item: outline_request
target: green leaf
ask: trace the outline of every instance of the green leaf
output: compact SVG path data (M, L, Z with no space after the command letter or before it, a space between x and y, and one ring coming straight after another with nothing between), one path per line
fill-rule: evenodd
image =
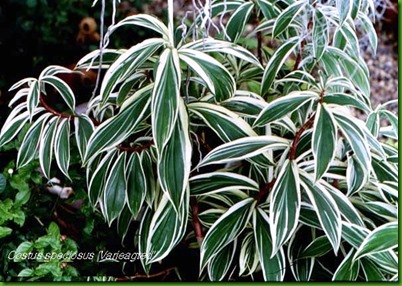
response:
M91 52L87 54L78 61L76 65L76 69L95 69L99 68L100 60L100 53L101 55L102 54L102 68L109 68L111 64L113 64L118 58L120 56L126 51L124 50L109 49L105 48L106 49L102 49L102 53L99 52L101 51L98 49L94 50Z
M362 258L360 261L363 272L366 278L366 281L371 282L371 281L375 282L382 281L387 281L387 280L384 275L381 271L371 260L366 258Z
M313 32L312 36L313 40L313 51L315 59L318 61L320 60L328 44L329 33L328 30L328 25L326 17L321 11L320 9L316 9L314 10L313 23Z
M278 74L281 68L289 56L293 51L296 47L300 40L297 36L289 39L278 48L274 53L267 64L264 72L261 84L261 93L260 91L261 96L265 96L268 93L271 86ZM294 2L300 4L302 1L298 2Z
M156 69L155 83L152 95L151 112L153 137L159 154L167 143L174 130L178 115L179 108L180 90L181 74L179 60L177 50L166 49L160 57L158 65Z
M129 229L133 216L128 206L126 205L125 205L122 210L117 220L117 231L120 237L121 237L121 242L123 246L124 244L124 240Z
M27 268L22 270L16 275L19 277L30 277L34 276L34 270L29 268Z
M68 119L63 119L58 126L55 136L54 141L54 152L57 164L59 168L66 177L69 178L68 170L70 162L70 123Z
M269 218L265 212L259 208L256 208L253 213L253 219L254 235L257 247L257 250L259 257L264 278L265 281L283 281L285 273L286 265L283 249L281 249L272 257L273 249L271 236L269 230Z
M368 144L364 132L357 123L358 121L352 119L352 117L339 113L333 113L337 124L342 131L351 147L356 157L360 162L362 167L364 168L365 172L368 172L368 168L371 164L371 156Z
M39 161L41 169L46 178L50 179L51 165L53 156L54 142L57 128L58 124L58 117L54 117L49 120L44 129L42 139L39 144Z
M23 261L22 257L25 255L23 254L27 255L33 248L33 243L28 241L25 241L20 244L15 251L15 253L13 261L15 262L19 262Z
M170 138L160 154L157 167L159 181L163 191L168 194L175 208L177 209L184 199L188 184L188 180L190 173L191 165L192 147L189 135L189 124L187 112L183 99L179 98L179 115Z
M136 237L138 240L138 249L139 253L146 253L147 249L149 233L149 230L153 216L154 212L149 209L151 208L146 208L144 212L144 214L142 220L141 220L138 232L138 237ZM149 274L150 268L150 264L146 264L146 257L141 256L140 259L141 259L141 263L144 269L145 273Z
M237 240L234 240L233 242L227 245L222 249L209 261L208 266L208 271L209 277L211 281L221 281L224 279L228 272L236 251Z
M109 174L109 170L114 160L117 150L116 151L108 152L105 156L100 162L97 166L94 166L95 169L91 177L89 174L87 176L89 180L88 187L88 194L89 200L92 205L95 205L102 195L107 177ZM88 168L92 168L92 166L88 166Z
M141 163L140 155L137 153L133 153L131 156L129 161L127 165L127 204L129 207L129 209L134 217L135 218L137 217L145 199L146 193L148 189L146 175Z
M281 168L281 169L272 190L272 194L270 197L270 212L269 222L272 241L272 253L270 258L274 257L282 247L291 237L294 233L299 222L301 198L300 186L298 168L295 162L293 161L286 160Z
M336 6L338 10L340 21L340 23L338 24L342 25L345 20L349 17L352 9L352 3L355 1L349 0L337 0L336 2Z
M257 0L257 4L260 9L260 10L266 19L276 19L276 18L280 13L281 12L279 8L275 5L275 2L273 3L267 0Z
M200 269L204 268L218 252L238 237L248 223L256 202L253 198L247 198L235 204L231 207L214 223L207 233L201 245L201 250Z
M258 191L259 187L257 183L253 180L249 178L239 174L227 172L214 172L210 173L202 174L191 177L190 181L190 191L192 196L205 195L209 195L217 193L222 192L233 190L245 190Z
M234 94L235 88L235 81L229 72L223 65L213 58L205 53L194 50L186 49L179 49L179 55L180 59L184 61L188 66L192 70L200 77L205 84L209 91L215 96L217 101L221 101L226 99L230 97Z
M8 227L0 226L0 239L9 235L12 233L12 229Z
M105 74L102 83L100 92L103 104L105 103L109 97L111 93L117 86L121 82L127 79L147 60L160 48L165 44L165 41L161 39L150 39L142 42L132 47L121 55L109 68Z
M252 96L238 95L236 94L235 96L228 99L222 102L221 101L221 106L230 110L231 111L235 112L241 116L257 117L260 113L267 105L264 99L259 98L259 99L251 97Z
M27 108L25 104L21 104L21 108L16 107L9 115L4 124L2 127L0 134L0 147L3 146L9 142L14 139L14 137L18 134L28 121L29 119L29 115L28 111L26 111L20 114L19 113L23 108Z
M240 37L244 31L246 25L252 13L254 7L254 3L252 2L244 2L243 4L239 6L231 16L226 26L226 32L232 42L237 42Z
M325 174L334 158L336 149L337 131L334 118L331 112L327 108L325 104L319 104L318 107L314 123L313 134L312 146L313 150L315 167L315 180L318 180Z
M253 232L252 232L247 233L247 234L242 241L242 244L240 249L239 260L239 275L250 275L255 272L259 264L259 260L258 253L255 242Z
M254 123L254 126L263 126L271 122L282 118L288 114L296 110L309 101L320 98L316 92L308 91L294 91L285 96L279 98L273 101L266 106L259 115Z
M217 147L207 154L199 164L196 168L203 166L214 164L223 164L250 158L259 155L269 150L286 149L289 145L289 141L280 137L267 135L265 136L257 136L241 138L221 145Z
M74 112L75 108L75 97L73 92L67 83L55 76L45 76L41 78L40 83L44 83L49 84L54 87L61 96L69 108L70 110Z
M364 32L363 33L368 36L369 41L371 48L374 53L375 54L377 50L378 40L376 31L372 20L365 14L361 12L358 12L358 17L360 25Z
M27 97L27 104L28 102L27 109L28 110L30 117L30 119L31 121L35 110L39 103L40 92L39 83L36 79L34 82L31 82L29 87L30 87Z
M175 209L167 195L165 193L152 218L149 228L149 232L147 240L146 251L148 254L146 263L151 263L159 261L167 256L182 238L185 232L188 213L188 196L185 198L186 202L182 203L177 210Z
M26 134L23 140L20 148L18 153L17 162L17 168L21 168L27 165L30 161L34 159L41 137L42 131L47 120L50 115L48 113L42 115L29 129Z
M371 232L369 234L363 241L357 250L354 256L353 260L357 260L370 254L387 251L398 247L398 222L390 222L380 226L375 229Z
M4 175L2 174L0 174L0 193L1 193L5 190L7 183L7 181Z
M351 106L359 109L367 113L370 112L370 108L362 101L354 97L353 95L345 93L339 93L326 93L324 97L323 98L323 102L329 104L335 104L345 106Z
M368 174L369 173L365 172L365 169L362 165L362 164L357 158L355 154L351 155L348 155L348 162L346 178L347 178L347 196L351 196L361 190L368 181Z
M314 179L306 173L302 172L301 175L301 184L303 188L306 192L317 215L321 226L332 245L335 254L336 254L340 246L342 222L340 212L338 207L336 203L332 197L325 188L323 188L319 183L314 183Z
M335 272L333 276L332 281L356 281L357 278L359 274L360 265L359 261L355 262L352 258L355 251L353 248L344 259L339 266Z
M55 222L51 222L49 225L47 232L49 236L52 236L54 238L58 238L60 235L60 230L58 226Z
M109 170L109 174L105 184L103 196L104 213L107 221L110 226L114 219L116 219L120 214L122 210L126 200L126 194L127 182L125 169L126 159L126 152L120 154L113 165Z
M284 10L282 11L280 15L276 18L273 30L273 37L275 38L277 37L289 27L298 15L305 7L308 2L306 1L296 1L293 3Z
M311 257L315 258L316 257L320 257L326 254L330 251L332 247L330 242L327 237L326 235L315 238L306 248L305 248L298 258L300 259L303 258Z
M74 118L75 136L75 137L79 153L81 157L81 159L84 159L85 154L89 139L93 132L95 128L93 123L91 119L85 114L82 114Z
M150 94L152 86L148 86L138 91L125 102L125 104L121 107L121 111L116 115L99 125L92 134L88 141L85 157L83 161L84 164L99 153L117 146L130 136L134 130L138 127L139 123L148 116L148 107L150 103Z

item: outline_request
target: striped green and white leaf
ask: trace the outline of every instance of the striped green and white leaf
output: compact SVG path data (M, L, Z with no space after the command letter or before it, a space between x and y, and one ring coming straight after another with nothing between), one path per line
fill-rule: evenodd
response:
M300 172L301 184L303 188L307 194L316 213L318 217L321 226L332 245L335 254L337 253L340 245L342 225L342 221L340 211L335 201L326 189L319 184L318 183L314 183L315 181L311 176L304 172Z
M81 114L80 116L76 116L74 119L75 136L76 142L81 159L84 159L85 154L89 139L93 132L95 128L93 123L91 119L85 114Z
M243 275L247 276L251 275L256 271L258 266L259 266L259 257L254 237L254 233L252 232L248 232L244 238L243 238L239 256L239 275Z
M121 242L124 247L124 240L127 234L131 224L133 216L129 209L127 205L125 205L121 213L117 219L117 231L119 235L121 238Z
M223 65L213 58L205 53L194 50L181 48L179 51L179 55L180 59L184 61L188 66L192 70L200 77L207 87L210 92L216 97L217 101L221 101L228 98L233 96L235 89L235 83L234 79L229 72Z
M22 79L17 82L10 87L8 91L12 91L21 87L26 84L29 86L36 81L37 81L37 79L32 77L28 77L23 79Z
M171 202L167 194L165 192L154 214L150 223L146 246L146 253L150 254L147 258L147 264L159 261L166 257L181 239L183 237L188 215L188 203L182 203L177 211Z
M329 37L329 32L328 25L326 17L321 11L321 10L317 8L317 9L314 10L313 19L313 31L312 35L313 41L313 51L315 59L318 61L320 60L325 50L328 45Z
M237 8L231 16L226 26L226 32L232 42L237 42L240 37L243 33L247 23L249 20L254 8L254 3L252 2L245 2Z
M337 0L336 2L336 6L337 8L340 20L339 24L342 25L345 20L349 17L351 16L351 14L353 3L355 1L349 0Z
M351 196L361 190L368 181L369 178L367 173L362 165L362 164L357 158L355 154L348 156L348 162L346 178L347 178L347 196Z
M48 76L53 76L59 73L71 73L75 72L71 70L70 69L63 66L55 65L50 65L43 69L39 76L39 81Z
M159 49L165 44L165 41L161 39L150 39L142 42L132 47L121 55L109 68L106 72L101 86L100 92L103 104L105 103L109 97L111 93L116 87L119 83L123 81L129 77L149 58Z
M15 95L11 98L8 104L8 108L9 106L10 108L16 103L22 100L27 97L30 89L29 87L25 87L18 90ZM26 105L26 98L24 103L23 101L23 104Z
M280 15L276 18L275 23L273 29L273 37L276 38L290 26L298 15L304 10L306 5L309 2L305 1L295 1L290 5L286 8L286 9L282 11Z
M35 81L31 83L27 97L27 109L29 113L30 117L30 120L32 120L33 114L36 108L39 105L40 89L39 83L36 79Z
M337 48L344 51L347 51L348 54L356 58L360 57L359 41L355 32L351 26L346 22L343 23L343 24L337 27L334 34L333 41L332 45Z
M237 240L235 240L227 245L212 257L208 264L208 273L210 281L222 281L226 276L229 270L236 252Z
M325 104L319 104L317 110L316 117L314 122L313 135L312 145L314 157L315 169L315 177L316 181L318 180L325 174L334 158L336 149L337 133L334 117L331 111L327 108Z
M288 114L296 110L300 107L308 102L319 98L319 94L317 92L309 91L294 91L285 96L279 98L273 101L266 106L261 112L254 123L254 126L263 126L271 122L282 118Z
M68 119L62 119L58 125L54 140L54 152L57 164L59 168L66 177L69 178L68 170L70 163L70 124Z
M207 154L199 164L196 168L203 166L214 164L223 164L242 160L254 157L267 151L272 150L285 149L289 147L289 141L280 137L276 136L271 136L267 135L265 136L257 136L241 138L221 145L217 147Z
M263 273L264 279L266 281L283 281L286 267L285 256L284 252L282 248L272 257L273 249L272 239L269 231L270 225L269 227L270 220L268 216L264 211L259 208L256 208L253 213L253 220L254 236L257 247L257 250Z
M358 14L358 18L360 25L360 26L363 30L365 35L367 35L371 48L371 50L375 53L376 53L378 44L377 32L376 31L373 23L367 15L359 11Z
M126 152L122 152L117 158L113 164L108 171L107 178L104 185L103 200L101 205L103 205L104 216L110 226L113 221L119 216L125 204L126 200L127 179L125 170L126 162Z
M281 68L290 55L294 50L298 44L300 39L298 37L294 37L289 39L285 42L277 49L269 60L266 66L261 83L261 93L260 91L261 96L265 96L268 93L271 86L278 74ZM294 3L300 3L299 1Z
M118 50L116 49L110 49L104 48L101 53L99 49L97 49L87 54L83 57L77 62L76 67L78 69L95 69L99 68L100 60L100 55L102 55L102 64L101 68L104 69L109 68L111 64L112 64L127 50L123 49Z
M209 173L197 175L190 178L190 191L192 196L204 195L202 196L223 192L234 190L245 190L258 191L259 187L257 183L253 180L245 176L239 174L227 172L212 172L214 173Z
M366 258L359 259L361 267L366 278L366 281L388 281L385 276L382 272L371 260Z
M298 258L300 259L302 258L315 257L319 257L323 256L329 252L331 251L332 247L330 242L327 237L327 236L323 235L316 238L305 248Z
M0 134L0 146L2 146L6 144L15 138L19 133L26 123L28 123L29 117L29 113L30 112L26 111L20 114L15 114L15 116L13 116L12 111L6 121L2 127Z
M140 224L137 237L138 239L137 244L138 242L138 249L139 253L146 253L147 249L149 235L149 231L154 212L149 208L145 209L144 214ZM141 256L141 263L145 273L149 274L150 268L151 268L151 264L147 264L146 257Z
M89 180L88 187L88 194L89 200L92 205L95 205L102 196L104 191L106 179L110 173L109 171L114 161L117 150L113 150L107 153L102 159L97 166L90 166L92 165L87 166L87 169L91 168L95 168L91 176L87 175Z
M374 253L378 253L398 248L398 221L393 221L380 226L369 233L369 234L363 241L357 250L353 258L355 260L361 259L361 258Z
M184 198L187 190L188 183L191 167L192 147L189 135L189 124L187 111L183 99L179 98L179 112L178 119L175 124L172 134L163 149L159 156L157 168L159 181L163 191L166 193L176 209L178 209Z
M32 161L37 153L37 149L42 136L42 132L47 121L51 114L46 113L41 116L34 122L25 135L20 148L18 152L17 161L17 168L21 168L27 165L31 161Z
M265 100L255 98L250 96L241 95L237 95L230 98L222 102L221 101L221 106L225 107L231 111L236 112L239 116L257 117L260 113L267 105ZM235 92L239 94L239 91Z
M355 281L358 277L360 269L360 261L355 261L353 260L353 256L357 250L353 249L349 251L349 252L341 263L338 267L333 276L332 281Z
M54 143L57 128L58 124L58 118L53 116L48 122L45 127L43 131L42 139L39 144L39 161L41 169L46 178L50 179L51 165L53 157Z
M308 233L304 232L303 227L298 227L298 229L295 233L291 238L287 245L287 258L290 263L291 260L290 267L291 271L296 281L310 281L314 269L315 263L315 256L310 257L306 257L302 255L305 248L308 247L307 243L316 235L314 230L311 231L311 239L310 238ZM331 250L331 246L329 243L329 250ZM303 237L303 239L299 238Z
M338 92L336 93L326 93L324 97L323 98L323 102L329 104L333 104L345 106L351 106L359 109L365 112L365 113L369 113L371 111L370 107L366 104L366 102L361 100L350 94Z
M145 199L146 193L149 191L151 191L147 185L147 180L146 176L150 174L146 174L141 163L140 155L136 152L134 152L129 159L126 168L127 175L126 202L134 218L137 217Z
M155 83L152 95L151 112L153 137L159 154L167 143L174 130L178 114L179 108L181 74L181 72L177 50L166 49L160 57L158 65L156 69Z
M218 252L238 237L248 223L256 202L253 198L247 198L235 204L223 215L214 223L207 233L201 245L201 250L200 269L204 268Z
M85 163L95 156L99 153L112 148L121 143L132 134L142 120L149 116L150 94L151 91L149 87L145 87L137 92L126 101L127 102L126 107L122 106L121 111L116 115L107 120L97 127L88 140L87 147L83 162Z
M281 10L277 7L276 3L271 2L267 0L257 0L257 2L256 2L260 10L266 19L276 19L276 17L280 14Z
M299 222L300 208L301 201L300 182L297 165L294 161L286 160L281 169L272 190L270 198L270 218L269 223L272 242L272 251L271 258L273 258L282 247L291 237L294 233Z
M68 84L61 79L55 76L51 75L43 76L40 80L40 84L48 84L55 88L57 91L61 96L66 104L70 110L70 111L74 112L75 110L75 96L72 90Z

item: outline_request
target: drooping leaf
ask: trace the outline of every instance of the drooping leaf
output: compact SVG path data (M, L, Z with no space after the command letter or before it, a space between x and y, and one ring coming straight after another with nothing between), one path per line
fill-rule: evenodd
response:
M281 13L276 19L273 30L273 37L275 38L277 37L289 27L298 15L305 7L307 3L306 1L295 1L284 10Z
M332 248L331 244L328 239L326 235L315 238L307 247L306 247L300 255L299 258L312 257L320 257L328 253Z
M332 281L356 281L357 278L359 274L360 266L360 262L358 261L353 261L353 256L356 251L354 249L350 250L348 254L341 263L335 272L333 276Z
M127 181L125 169L126 159L126 153L124 152L117 157L116 162L110 167L108 176L105 182L103 197L103 203L104 207L105 217L109 225L110 226L114 219L118 217L123 209L126 201L126 195Z
M259 208L256 208L253 213L253 219L254 235L257 247L259 257L264 278L265 281L283 281L285 273L286 266L284 253L282 248L274 255L276 256L272 256L273 250L272 239L269 230L269 218L265 212Z
M65 118L60 121L57 128L54 140L54 153L58 167L67 178L69 178L68 170L70 163L70 124L69 120Z
M37 80L31 83L30 84L30 88L27 97L27 109L29 113L31 121L32 119L34 110L35 110L39 103L40 91L39 83Z
M236 252L237 240L233 241L220 250L216 255L212 257L208 264L208 271L209 277L211 281L222 281L227 274L231 265Z
M270 212L269 222L272 241L272 251L271 258L273 258L282 247L290 238L294 233L299 222L300 207L301 201L301 197L299 177L297 165L294 161L286 160L281 168L281 169L271 192L270 201Z
M338 0L336 1L336 5L339 15L340 21L340 25L349 17L352 9L352 3L355 1L347 0Z
M255 205L255 199L249 198L241 201L235 204L213 224L207 233L201 245L201 250L200 269L203 269L208 262L221 250L239 236L241 232L246 226L249 220Z
M325 104L319 104L318 107L315 120L314 122L312 146L313 150L315 167L315 179L318 180L323 176L328 169L331 163L334 158L336 149L336 134L337 132L334 118L332 114L328 109Z
M84 159L88 142L90 137L92 134L95 128L93 123L91 119L85 114L80 114L82 115L77 116L74 118L75 136L76 142L81 159Z
M75 108L75 97L73 92L69 85L61 79L57 77L52 75L48 75L41 78L40 83L45 84L45 83L50 85L54 87L61 96L69 108L70 110L74 112Z
M146 193L148 189L146 175L141 163L140 155L137 153L133 153L131 156L129 161L127 165L127 194L126 198L129 209L134 217L136 219L145 199Z
M53 158L54 142L57 128L58 124L58 118L53 116L46 125L43 132L43 138L39 144L39 161L41 169L44 174L46 178L50 179L51 163Z
M314 10L313 23L313 35L312 33L313 41L313 48L314 56L317 61L319 61L327 46L328 45L329 33L328 25L326 17L321 11L320 9L316 9Z
M240 37L241 36L250 17L252 13L254 7L254 3L252 2L244 2L243 4L239 6L231 16L226 26L226 30L227 34L232 42L237 42Z
M249 232L244 238L242 241L242 244L240 249L239 260L239 275L250 275L255 272L259 264L259 259L253 232Z

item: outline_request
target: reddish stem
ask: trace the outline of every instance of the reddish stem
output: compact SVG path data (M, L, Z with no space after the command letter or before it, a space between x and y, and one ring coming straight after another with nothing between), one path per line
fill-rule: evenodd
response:
M57 111L55 110L47 104L43 96L41 95L40 94L39 100L43 107L49 112L57 116L62 118L66 118L70 120L75 116L73 115L65 114Z
M119 145L117 148L122 151L129 152L137 152L139 153L145 150L150 148L154 143L153 140L150 140L149 142L143 145L139 146L137 145L132 147Z
M260 189L258 193L256 194L255 199L257 200L257 204L261 203L262 200L267 196L269 192L273 187L276 181L275 177L274 179L273 179L269 182L263 185Z
M290 149L289 159L294 161L296 152L297 145L299 141L302 134L313 125L315 117L315 114L313 114L296 133L296 134L293 140L292 145Z
M202 241L203 241L204 237L202 230L202 227L198 216L199 214L199 206L197 201L196 198L191 198L192 214L193 221L192 219L192 221L195 234L195 236L199 245L201 245Z

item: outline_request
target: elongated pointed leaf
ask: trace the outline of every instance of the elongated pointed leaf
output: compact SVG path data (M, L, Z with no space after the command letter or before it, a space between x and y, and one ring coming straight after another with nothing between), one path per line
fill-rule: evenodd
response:
M39 103L40 90L39 83L38 81L35 81L31 83L29 91L27 97L27 104L28 102L27 108L30 115L30 119L32 119L34 110L35 110Z
M41 78L41 81L39 82L48 84L54 87L61 96L69 108L70 110L74 112L75 108L75 97L73 92L69 86L69 85L59 78L55 76L49 76L51 75L47 76L43 76L45 77Z
M233 190L249 190L258 191L259 187L257 183L253 180L247 177L235 173L225 172L215 172L211 173L202 174L194 176L190 180L190 187L191 195L195 196L198 195L206 195Z
M17 162L17 168L21 168L28 164L32 160L34 159L41 137L42 131L48 118L49 118L50 114L43 114L39 119L34 122L25 135L18 153Z
M351 106L359 109L365 112L370 112L370 110L369 106L362 101L356 98L352 95L344 93L329 93L331 94L326 94L323 98L323 102L331 104L335 104L347 106Z
M70 123L68 119L62 119L58 125L54 140L54 152L57 164L59 168L66 177L69 178L68 169L70 162Z
M224 279L228 272L236 251L237 240L234 240L233 242L227 245L221 250L213 257L212 258L208 264L208 271L209 277L211 281L221 281Z
M279 8L275 5L275 2L271 2L267 0L257 0L257 4L260 10L266 19L276 19L276 18L280 13L281 12Z
M149 234L149 230L151 223L152 218L154 213L150 208L146 208L144 212L144 214L139 227L137 240L138 238L138 247L139 253L146 253L147 249L147 245ZM146 274L147 273L148 274L150 270L151 265L146 263L146 256L141 256L141 263Z
M158 173L159 181L164 192L168 194L176 210L182 202L184 198L188 183L191 166L192 147L189 135L189 125L187 112L185 108L184 102L180 97L179 106L179 117L175 124L172 134L162 152L158 161Z
M266 136L257 136L241 138L221 145L214 149L205 156L198 166L199 167L212 164L222 164L241 160L250 158L266 152L267 150L286 149L290 144L288 140L275 136Z
M336 4L338 11L340 20L340 24L342 24L350 15L352 8L352 3L355 1L347 0L337 0L336 3Z
M368 179L368 174L369 173L365 172L365 168L363 167L361 162L357 159L356 155L352 155L348 157L347 178L348 193L347 191L348 196L350 196L356 193L363 188L363 186L367 183Z
M252 13L254 7L254 3L252 2L244 2L243 4L239 6L231 16L227 23L226 30L227 34L232 42L237 42L239 38L242 34L249 19Z
M315 9L314 11L313 22L313 35L312 33L313 41L313 51L315 59L318 61L320 60L323 53L328 44L329 32L328 25L326 17L321 11L320 9Z
M9 121L6 121L2 127L0 134L0 146L2 146L14 139L28 121L29 119L29 113L30 112L26 111L16 116Z
M270 59L266 66L263 76L261 84L261 93L260 91L261 96L265 96L268 93L271 86L279 71L289 56L293 51L299 42L299 38L290 38L277 49Z
M89 200L92 205L95 205L101 197L102 197L106 180L109 174L109 169L111 165L112 167L117 150L116 151L108 152L100 162L97 166L91 167L93 166L88 166L88 168L95 168L92 175L89 179L88 188L88 194Z
M150 39L142 42L134 46L122 54L110 67L105 74L104 78L102 82L100 93L101 94L102 102L106 102L112 92L118 84L126 79L150 57L166 42L161 39Z
M315 238L307 247L306 247L300 255L299 258L314 257L320 257L328 253L332 248L331 244L328 239L326 235Z
M127 194L126 198L129 209L134 217L136 219L145 199L146 193L148 189L146 175L141 163L140 155L137 153L133 153L131 156L129 161L127 165Z
M249 220L255 205L255 199L249 198L241 201L235 204L216 221L209 230L204 239L201 246L201 256L200 269L203 269L208 262L221 250L239 236L242 231L246 226Z
M123 209L117 220L117 231L119 235L121 238L122 245L124 245L123 243L132 221L133 216L128 206L126 204L123 208Z
M110 167L108 176L105 184L103 196L103 202L106 220L110 226L114 219L116 219L120 214L125 204L126 199L126 195L127 181L125 169L126 159L126 153L124 152L119 155L114 164Z
M319 104L318 107L316 117L314 122L312 146L313 150L315 167L315 179L318 180L323 176L328 169L330 164L335 156L336 146L336 132L337 132L334 118L332 114L327 108L325 104Z
M149 87L145 87L134 94L128 101L126 107L122 106L121 110L118 114L107 120L97 127L88 140L84 163L88 162L92 157L99 153L116 146L121 143L130 136L133 131L137 128L140 122L146 118L149 114L148 108L150 104L150 93L151 91Z
M253 232L249 232L242 241L242 244L240 249L239 260L239 275L250 275L255 272L259 264L259 259Z
M333 276L332 281L356 281L357 278L359 274L360 265L360 261L353 261L353 256L356 251L353 248L344 259L339 266L335 272Z
M85 155L87 146L89 139L93 132L95 128L93 123L91 119L86 115L84 114L79 115L81 116L77 116L74 118L75 136L76 142L81 159L83 159Z
M259 115L254 123L254 126L263 126L275 120L279 119L296 110L301 106L310 101L314 99L318 99L319 95L315 92L309 91L294 91L283 97L277 99L268 104L262 111Z
M179 55L180 59L184 61L188 66L191 69L199 76L206 85L210 92L215 95L217 101L221 101L228 98L232 96L235 90L235 82L233 78L227 69L221 64L216 60L210 56L204 53L195 50L185 49L179 49Z
M273 258L287 241L288 241L295 231L299 221L301 198L300 186L298 170L296 163L293 161L286 160L282 167L275 184L272 190L272 194L270 198L270 231L272 239L272 251L271 258Z
M156 70L155 85L153 90L151 107L152 113L152 129L156 147L161 154L163 148L169 139L174 129L176 122L179 108L180 88L181 79L179 61L177 53L177 50L172 50L166 49L160 57L158 66Z
M376 281L387 281L387 280L384 275L381 271L371 260L366 258L362 258L360 261L362 269L366 278L366 281L370 282L373 281L373 282Z
M302 11L306 4L306 1L295 1L294 3L281 12L281 13L276 19L273 30L273 36L274 38L278 37L281 33L285 31L287 28L293 21L301 11Z
M357 260L361 258L370 254L381 252L393 249L398 246L398 222L390 222L379 227L373 230L363 241L357 250L355 255L353 259Z
M167 194L164 194L160 203L152 218L149 228L149 231L145 253L149 253L147 260L147 264L152 263L160 260L167 256L176 245L180 241L184 234L188 212L188 202L180 205L179 209L176 210L170 200Z
M285 260L285 256L282 248L272 257L273 248L271 236L269 230L269 218L265 212L259 208L255 208L257 209L253 213L253 219L254 235L256 243L262 270L265 281L283 281L285 273L286 265Z
M332 246L335 253L338 251L340 244L342 223L339 209L336 203L326 189L319 184L314 182L313 178L309 177L310 176L301 172L301 184L308 196L311 202L318 217L321 226L330 241Z
M50 179L51 164L53 157L53 152L54 140L58 124L58 119L59 118L55 117L50 119L45 128L43 132L43 138L40 142L39 149L39 160L42 171L46 178Z

